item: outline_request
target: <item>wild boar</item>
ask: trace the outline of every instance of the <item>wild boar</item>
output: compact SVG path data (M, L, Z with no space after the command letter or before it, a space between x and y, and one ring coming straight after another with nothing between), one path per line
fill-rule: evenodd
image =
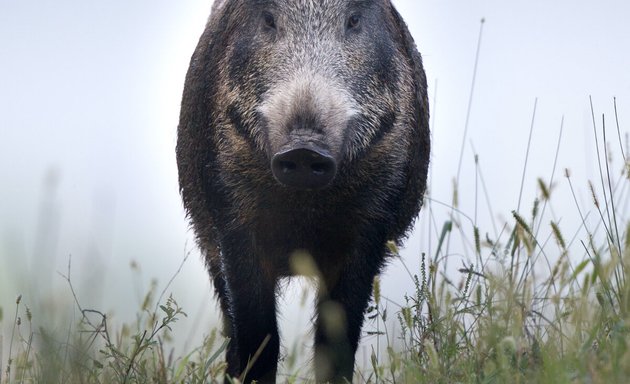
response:
M176 150L182 200L208 267L224 316L224 329L230 340L226 353L227 374L247 381L274 382L280 345L276 319L276 298L279 278L292 275L291 257L297 253L309 255L319 271L317 309L319 314L315 322L315 374L318 382L352 380L354 359L375 276L382 270L389 256L387 241L404 239L421 207L425 189L430 150L429 115L426 79L420 55L404 21L389 0L215 0L208 22L193 55L185 81ZM327 308L337 308L340 320L335 327L324 313Z

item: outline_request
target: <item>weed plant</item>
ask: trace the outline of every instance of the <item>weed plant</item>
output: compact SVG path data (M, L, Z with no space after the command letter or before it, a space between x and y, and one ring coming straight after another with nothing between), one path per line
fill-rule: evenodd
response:
M215 382L225 368L221 358L227 342L216 329L202 340L201 345L178 357L173 356L173 339L171 327L174 323L187 315L172 296L164 298L166 287L156 300L157 282L152 282L136 315L136 322L123 325L115 333L108 315L98 310L83 308L77 299L70 277L70 267L66 279L80 316L78 324L70 324L67 332L61 333L42 327L33 329L33 315L28 307L24 307L18 295L13 322L14 326L9 341L9 355L3 367L0 383L199 383ZM22 316L26 315L26 325Z

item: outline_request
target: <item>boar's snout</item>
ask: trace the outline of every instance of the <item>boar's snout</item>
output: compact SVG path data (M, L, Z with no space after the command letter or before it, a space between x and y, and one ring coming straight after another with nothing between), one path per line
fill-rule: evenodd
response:
M282 150L273 155L271 163L272 172L276 180L283 185L304 190L314 190L323 188L330 184L335 176L337 168L337 164L335 160L327 150L314 146L300 146Z

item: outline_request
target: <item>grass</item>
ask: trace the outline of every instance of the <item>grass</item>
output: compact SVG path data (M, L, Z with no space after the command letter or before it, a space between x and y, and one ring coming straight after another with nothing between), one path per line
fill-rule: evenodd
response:
M579 206L569 169L564 172L581 226L570 238L562 231L560 223L547 219L545 212L549 210L554 199L553 184L538 178L538 196L527 213L513 211L495 238L476 226L475 221L457 209L457 190L454 195L450 219L434 231L437 239L436 249L432 255L423 254L419 274L408 273L415 283L415 292L407 296L397 315L400 331L401 346L395 349L388 346L386 360L373 355L372 371L362 377L367 382L414 383L626 383L630 374L630 286L627 273L630 266L630 218L627 213L630 200L630 162L626 156L616 113L617 134L612 144L606 137L605 121L600 125L602 138L594 117L593 124L600 180L588 183L592 206ZM468 261L454 274L446 268L451 240L461 235L463 247L468 248ZM620 172L613 174L611 147L619 143L622 161ZM373 315L385 321L387 314L376 289Z
M557 180L537 179L538 197L526 211L513 211L498 231L479 228L474 220L459 210L455 190L448 221L431 227L435 248L421 255L421 266L417 271L407 270L416 288L393 313L387 311L392 306L381 294L379 280L375 281L372 303L364 331L385 348L371 352L371 365L357 369L356 382L383 383L624 383L630 375L630 286L627 272L630 265L630 164L622 140L618 120L615 116L617 134L613 141L606 137L607 129L593 120L600 174L599 180L589 183L590 206L580 206L570 172L565 169L563 182L568 184L581 225L577 233L567 236L560 223L548 217L556 198L554 186ZM158 293L156 282L150 286L133 323L116 324L103 312L82 307L75 294L69 268L65 277L78 317L62 331L35 326L35 314L17 297L14 310L0 311L0 321L11 321L12 331L0 340L8 345L8 356L1 358L0 383L208 383L221 381L225 367L222 357L227 343L217 330L212 331L197 347L179 356L174 356L172 325L187 316L174 297L166 296L168 286ZM297 349L287 355L283 380L290 382L308 381L312 375L295 366ZM469 256L461 267L454 271L447 264L456 240L461 242ZM621 171L615 173L610 149L616 141L621 155ZM429 216L438 202L428 197L425 209ZM397 330L387 326L393 319ZM393 253L399 253L392 243L390 247Z
M80 317L78 322L70 324L66 332L53 331L44 327L33 328L33 315L28 307L24 307L20 295L16 300L15 314L9 343L9 355L3 366L1 383L203 383L212 382L225 369L220 357L227 343L217 330L213 330L203 341L200 346L177 358L172 355L173 336L171 326L180 319L187 316L172 296L164 299L165 289L156 300L157 282L152 283L137 314L135 323L114 327L106 314L97 310L82 308L75 295L69 275L64 277L67 281ZM120 330L112 332L116 327Z

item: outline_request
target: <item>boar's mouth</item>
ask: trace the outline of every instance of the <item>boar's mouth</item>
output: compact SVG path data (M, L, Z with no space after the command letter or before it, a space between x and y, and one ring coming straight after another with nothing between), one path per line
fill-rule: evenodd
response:
M274 178L281 184L285 186L301 190L316 190L324 188L330 184L336 175L337 169L337 163L335 159L328 150L313 144L303 144L282 149L274 154L271 161L271 167Z

